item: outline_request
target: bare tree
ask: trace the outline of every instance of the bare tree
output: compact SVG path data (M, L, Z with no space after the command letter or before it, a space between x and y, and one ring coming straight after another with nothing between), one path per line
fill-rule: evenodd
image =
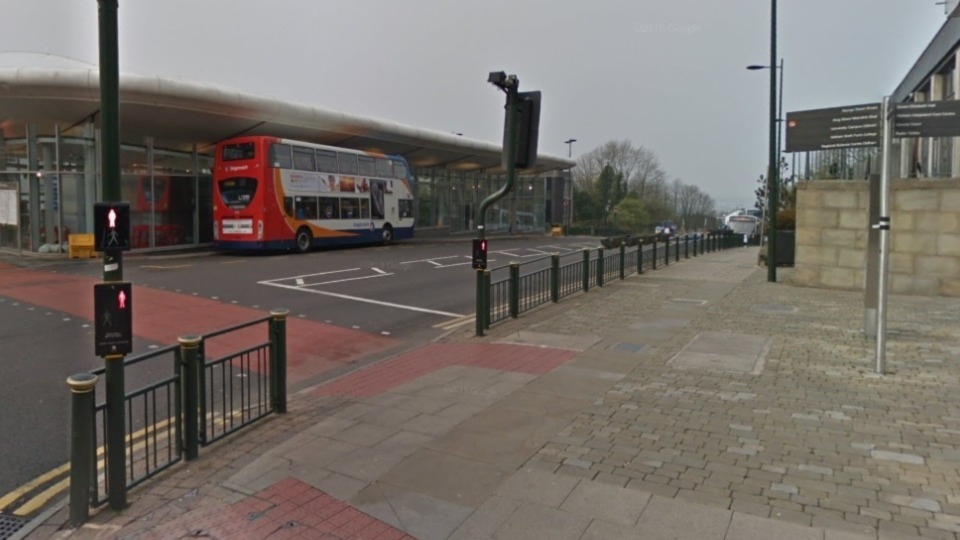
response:
M648 187L665 181L666 175L661 168L658 156L651 150L641 146L635 146L628 140L613 140L579 157L577 166L574 170L574 182L579 188L588 189L598 179L605 166L610 165L622 179L625 185L623 187L624 193L629 192L637 193L643 199L647 194Z

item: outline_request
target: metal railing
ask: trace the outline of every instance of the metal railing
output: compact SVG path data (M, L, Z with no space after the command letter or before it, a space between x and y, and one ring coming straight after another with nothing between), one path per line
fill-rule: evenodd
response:
M125 392L123 406L125 411L124 482L125 490L138 485L185 459L189 461L198 458L199 447L208 445L252 424L270 414L286 412L286 310L275 310L268 316L206 334L180 337L181 343L123 359L123 378L142 382L137 389ZM87 520L90 507L107 503L110 486L106 456L108 451L109 429L106 412L114 405L106 401L98 403L96 394L107 395L106 368L100 368L67 379L74 397L72 408L70 522L77 526ZM266 339L256 329L266 325ZM219 356L207 358L208 352Z
M706 234L644 239L629 247L624 243L605 252L604 248L584 249L582 254L553 255L520 264L516 262L486 271L486 285L480 288L477 295L486 294L486 298L478 298L478 315L483 319L478 324L483 328L489 328L490 324L517 317L524 312L597 286L601 287L633 274L639 274L704 254L741 245L736 241L739 236L720 231ZM578 259L561 264L563 257L574 257Z

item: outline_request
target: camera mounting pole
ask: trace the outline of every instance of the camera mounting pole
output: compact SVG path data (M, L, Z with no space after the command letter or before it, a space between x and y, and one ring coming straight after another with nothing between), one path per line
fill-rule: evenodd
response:
M485 215L488 208L495 202L506 195L512 188L516 179L516 165L517 143L519 139L518 127L519 127L517 106L519 81L516 75L508 75L502 72L491 72L488 77L488 82L496 86L506 93L503 159L507 174L506 184L499 190L483 200L479 207L476 220L477 226L477 239L485 239Z
M485 214L490 205L506 195L511 189L515 181L516 173L515 160L519 135L518 130L517 98L519 81L515 75L507 75L504 71L489 73L488 82L498 87L506 93L504 145L503 152L503 163L506 167L507 175L507 181L503 187L483 200L478 208L476 217L477 239L481 241L485 240ZM476 305L475 332L477 336L483 336L489 313L489 292L485 286L485 268L476 268Z

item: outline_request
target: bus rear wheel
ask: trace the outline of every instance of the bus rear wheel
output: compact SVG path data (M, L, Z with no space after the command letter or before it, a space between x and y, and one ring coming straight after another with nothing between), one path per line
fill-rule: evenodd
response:
M306 227L302 227L296 232L295 241L297 251L301 253L307 252L311 249L313 240L310 230Z
M385 224L382 231L382 243L386 245L392 243L393 239L393 229L391 225Z

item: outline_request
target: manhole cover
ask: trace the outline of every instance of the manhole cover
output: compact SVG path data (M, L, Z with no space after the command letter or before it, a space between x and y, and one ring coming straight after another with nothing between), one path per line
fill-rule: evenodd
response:
M752 335L718 332L703 332L695 337L678 353L668 361L669 365L678 368L696 368L758 375L762 371L770 346L770 338Z
M617 350L629 352L633 353L637 353L641 352L647 348L647 346L642 344L624 343L617 343L613 348Z
M23 527L27 523L27 519L19 517L0 514L0 540L5 540L11 537Z
M796 306L772 304L759 304L752 306L751 311L767 314L791 314L795 313L799 310Z

